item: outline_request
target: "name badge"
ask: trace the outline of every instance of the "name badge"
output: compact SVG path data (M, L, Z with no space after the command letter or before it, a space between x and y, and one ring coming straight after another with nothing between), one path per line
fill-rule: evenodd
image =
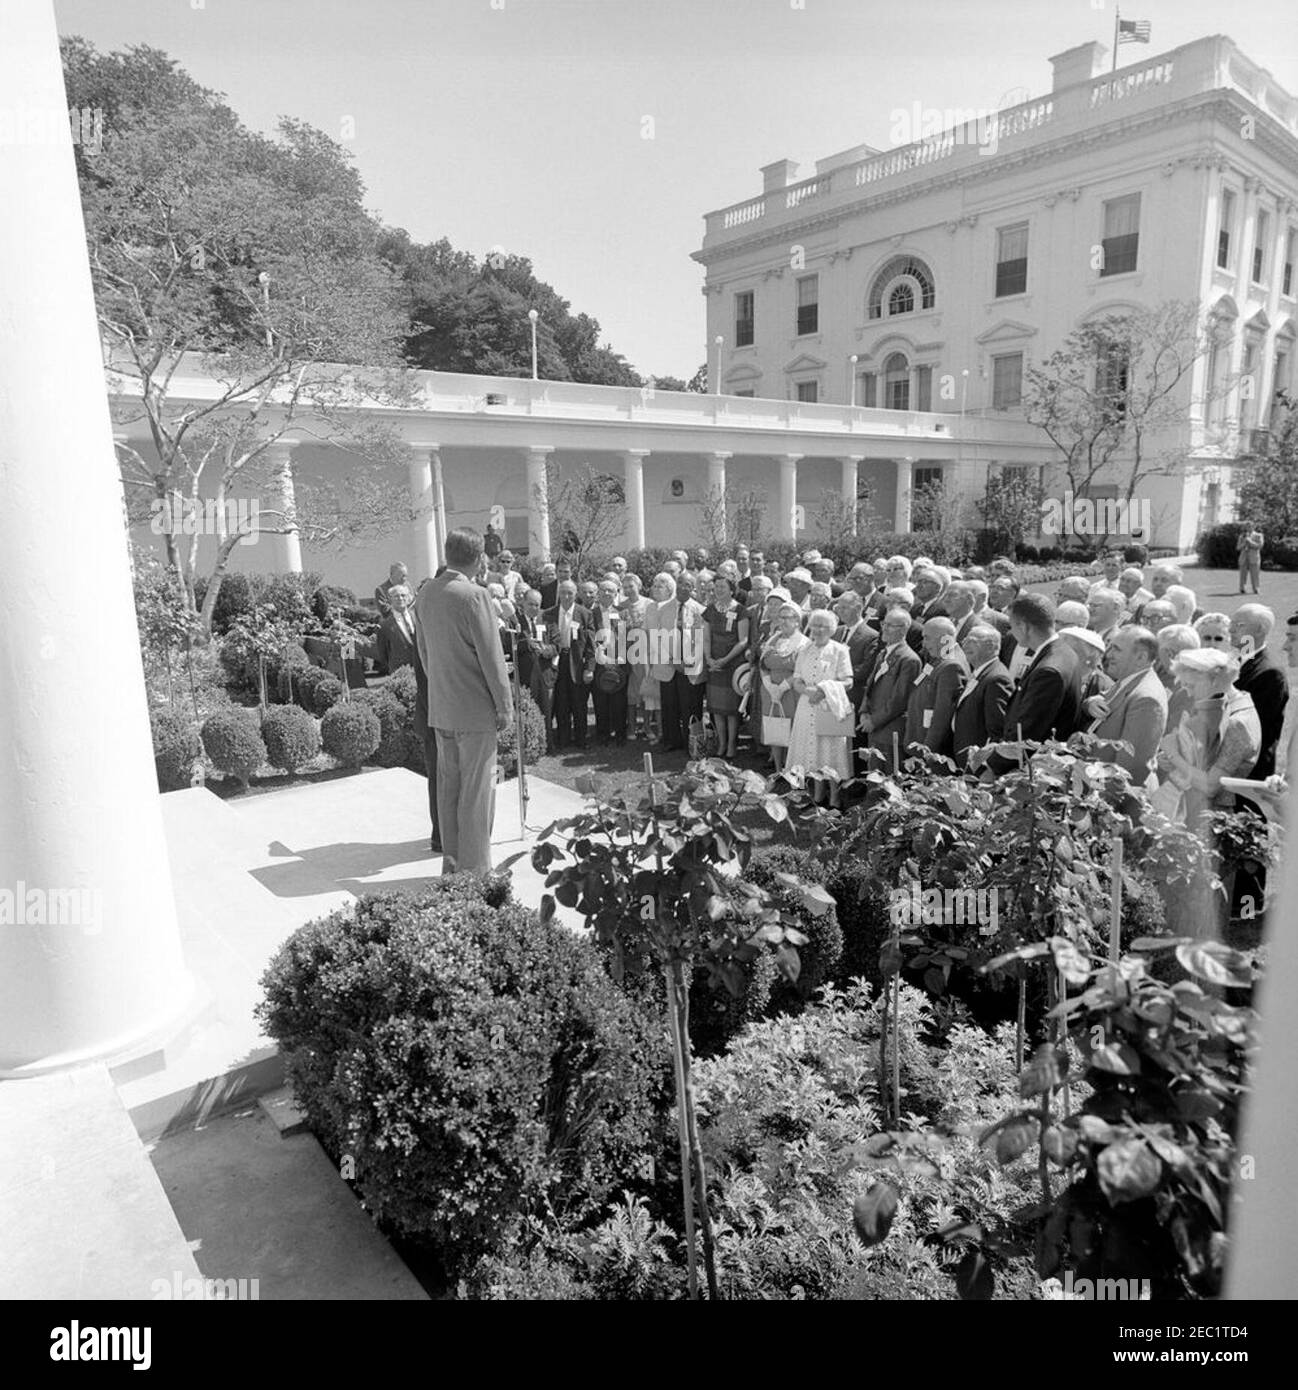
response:
M934 711L933 709L929 708L923 711L922 726L926 731L931 727Z

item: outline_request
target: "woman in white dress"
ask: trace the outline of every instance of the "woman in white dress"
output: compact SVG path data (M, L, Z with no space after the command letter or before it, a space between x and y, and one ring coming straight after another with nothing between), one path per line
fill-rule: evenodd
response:
M794 713L786 767L801 769L809 778L817 780L822 769L831 769L840 779L851 777L850 732L823 735L817 731L818 719L842 721L848 729L851 723L850 688L853 675L847 645L832 640L838 620L831 610L814 610L808 620L808 644L798 652L791 688L801 696ZM831 792L831 801L836 800L837 790L835 786Z

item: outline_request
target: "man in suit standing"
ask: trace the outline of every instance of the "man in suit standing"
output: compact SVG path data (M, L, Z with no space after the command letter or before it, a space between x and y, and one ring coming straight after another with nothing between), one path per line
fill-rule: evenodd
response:
M406 585L394 585L388 592L389 611L381 621L378 635L376 658L390 675L401 667L414 664L415 631L413 606L415 597Z
M926 660L915 680L908 698L903 746L906 750L917 744L946 757L953 757L953 721L956 702L962 686L963 665L953 656L955 625L948 617L933 617L924 622L923 649Z
M1102 638L1107 646L1116 635L1126 616L1126 600L1117 588L1099 588L1092 590L1088 600L1089 628Z
M947 616L943 597L950 580L949 570L931 565L922 567L917 564L912 572L911 587L916 597L911 617L922 625L934 616Z
M513 701L494 610L487 591L472 581L482 565L482 536L466 527L452 531L446 538L446 571L422 587L417 601L417 629L421 660L428 675L429 722L436 731L438 763L438 819L444 852L443 873L467 872L484 873L491 869L490 842L495 796L497 735L513 722Z
M576 603L577 586L570 578L558 583L558 604L544 614L545 628L557 652L557 670L552 706L555 722L555 748L562 749L574 741L578 748L585 749L590 695L594 676L593 622L589 612Z
M553 644L553 634L545 625L541 595L537 589L530 589L523 595L519 615L519 642L520 684L525 684L542 715L546 731L547 752L554 752L554 731L552 719L553 694L557 680L557 649Z
M1263 605L1245 604L1237 610L1230 620L1230 638L1242 661L1241 671L1233 684L1252 698L1261 726L1261 746L1257 763L1248 775L1251 780L1263 780L1275 772L1276 750L1284 720L1284 713L1289 691L1286 673L1270 654L1267 645L1275 624L1274 612Z
M398 562L391 565L388 578L377 586L374 595L381 619L391 612L389 597L390 592L394 587L407 585L408 575L407 567L402 563Z
M1136 785L1144 785L1151 776L1159 743L1167 728L1168 696L1155 668L1159 642L1152 632L1134 625L1121 628L1104 655L1104 670L1116 682L1107 694L1086 702L1086 713L1091 719L1090 731L1099 739L1111 741L1110 745L1098 751L1099 759L1124 767ZM1131 751L1118 747L1118 743L1131 744Z
M539 589L541 600L541 607L543 611L553 608L557 603L557 588L558 584L557 567L554 563L548 562L542 565L540 574Z
M628 682L626 622L619 604L620 585L611 573L597 584L597 601L592 614L594 631L596 672L593 691L597 740L602 744L614 743L618 746L625 745L628 719Z
M920 672L921 662L907 642L911 622L908 610L894 607L885 614L881 626L881 652L869 677L858 723L870 754L870 763L887 771L894 769L894 734L899 752L901 738L905 731L906 712L911 689Z
M1005 714L1015 687L998 655L1001 639L998 630L989 624L977 623L965 636L962 648L970 669L970 674L957 701L953 724L953 754L958 766L964 767L970 750L1001 739L1004 734Z
M1030 593L1020 595L1009 607L1010 628L1018 646L1032 653L1006 712L1005 739L1042 741L1057 737L1066 738L1076 729L1080 710L1080 676L1076 654L1056 636L1053 604L1047 596ZM1010 759L994 753L986 765L992 777L1001 774L1017 765Z
M833 638L847 647L852 668L852 679L849 696L855 714L859 715L869 676L874 665L880 641L879 636L864 619L861 595L855 589L849 589L835 602L834 609L841 625Z
M676 581L676 608L675 621L680 640L677 647L673 683L673 698L677 710L683 748L688 752L690 722L703 716L706 685L706 635L703 628L704 607L695 597L695 580L687 574L681 574ZM665 689L663 695L664 723L664 740L668 726L666 718L667 699Z

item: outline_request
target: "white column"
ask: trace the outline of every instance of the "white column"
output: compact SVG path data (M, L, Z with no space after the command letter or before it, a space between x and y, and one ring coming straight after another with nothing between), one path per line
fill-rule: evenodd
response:
M529 447L526 451L526 463L529 523L529 552L541 561L549 560L551 546L546 461L553 451L553 447Z
M857 533L857 499L859 484L859 465L863 456L842 456L840 460L841 470L841 496L845 506L850 508L852 535Z
M10 0L0 52L0 92L9 111L30 114L32 138L0 142L0 267L0 382L0 589L6 618L0 626L0 894L8 919L0 923L0 1075L24 1075L118 1056L156 1040L187 1006L192 987L182 964L171 876L156 783L110 420L53 11L50 0ZM111 731L87 705L85 672L113 694ZM77 604L50 603L52 594L77 594L92 602L93 619ZM68 923L76 906L81 925L33 922L33 907ZM58 526L42 523L58 505Z
M412 549L412 579L416 587L423 578L432 576L438 567L440 550L438 542L432 469L432 449L427 446L412 446L408 469L410 505L413 516L411 533Z
M896 477L894 530L898 533L908 533L912 528L911 512L912 508L913 470L914 458L907 457L895 459Z
M646 546L645 510L644 495L643 463L650 450L623 450L624 472L624 489L628 514L627 540L632 547L642 549Z
M434 516L437 551L438 556L444 558L448 531L446 511L442 460L439 449L430 449Z
M718 543L724 543L726 539L726 520L725 501L726 479L726 462L732 454L722 451L711 451L705 455L707 472L706 494L708 505L714 509L714 524L712 529Z
M777 539L796 541L796 529L795 514L797 491L797 464L803 455L797 454L786 454L778 457L779 469L779 514L777 518Z
M282 531L265 532L258 544L266 546L275 572L303 573L300 537L296 520L296 506L292 466L293 442L279 441L267 447L265 453L268 464L271 492L269 508L283 516L271 524L284 527Z

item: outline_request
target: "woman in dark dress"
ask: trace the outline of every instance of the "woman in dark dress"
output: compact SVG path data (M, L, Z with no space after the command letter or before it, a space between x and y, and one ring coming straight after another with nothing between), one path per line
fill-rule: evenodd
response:
M713 582L711 600L703 615L707 635L706 665L707 671L707 701L717 727L719 758L736 757L740 698L732 683L734 670L743 659L748 645L749 623L744 611L735 599L731 579L718 573Z

